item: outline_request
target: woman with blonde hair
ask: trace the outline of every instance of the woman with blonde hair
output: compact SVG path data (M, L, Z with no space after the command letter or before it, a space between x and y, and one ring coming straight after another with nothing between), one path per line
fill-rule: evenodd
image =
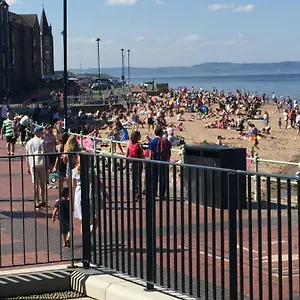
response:
M67 141L64 147L64 151L63 160L66 165L67 165L66 170L66 176L68 179L71 175L71 172L76 165L77 161L77 156L76 152L81 152L81 149L79 145L75 136L70 136Z

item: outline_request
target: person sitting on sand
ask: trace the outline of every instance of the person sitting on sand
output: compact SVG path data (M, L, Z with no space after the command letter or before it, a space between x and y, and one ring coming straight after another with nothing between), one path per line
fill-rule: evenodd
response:
M266 127L261 129L261 132L265 134L270 135L270 133L271 127L269 126Z
M222 141L225 139L225 138L219 135L218 134L216 144L219 145L223 145Z
M179 131L183 131L184 129L183 123L181 121L177 126L176 124L176 129Z
M180 111L177 116L177 121L183 122L184 120L183 115L183 111Z

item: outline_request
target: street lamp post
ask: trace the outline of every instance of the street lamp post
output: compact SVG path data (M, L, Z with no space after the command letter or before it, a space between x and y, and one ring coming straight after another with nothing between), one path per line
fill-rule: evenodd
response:
M121 51L122 57L122 86L124 90L125 80L125 73L124 58L124 50L122 47Z
M97 44L98 56L98 72L99 88L99 95L101 95L101 70L100 55L100 45L101 39L99 38L96 39Z
M128 78L129 88L131 92L131 86L130 71L130 50L129 49L127 50L128 54Z
M63 39L64 67L64 96L63 101L64 111L65 127L65 131L67 132L69 127L68 126L68 109L67 105L68 91L68 78L67 53L67 49L68 44L67 37L67 15L68 17L67 8L67 0L63 0Z

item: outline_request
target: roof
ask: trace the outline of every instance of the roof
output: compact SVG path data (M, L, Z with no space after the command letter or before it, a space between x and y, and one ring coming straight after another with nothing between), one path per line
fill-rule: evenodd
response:
M4 0L0 0L0 4L3 5L9 6L7 2Z
M42 32L48 32L50 28L48 22L46 14L44 8L43 9L41 17L40 26Z
M36 23L38 19L38 16L35 14L21 14L20 16L23 20L22 24L28 27L34 28Z
M23 14L19 15L12 12L9 12L9 18L11 22L14 21L20 22L23 25L27 27L34 28L36 24L37 22L38 24L38 16L35 14Z

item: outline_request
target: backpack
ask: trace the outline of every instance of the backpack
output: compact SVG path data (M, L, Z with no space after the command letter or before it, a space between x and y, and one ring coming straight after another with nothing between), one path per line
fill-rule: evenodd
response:
M166 137L161 137L158 142L157 149L157 151L159 155L161 161L169 161L171 157L171 150L172 146L171 144Z
M34 165L36 168L40 168L45 166L45 159L43 146L43 140L40 142L37 149L34 153L35 154L34 159Z

